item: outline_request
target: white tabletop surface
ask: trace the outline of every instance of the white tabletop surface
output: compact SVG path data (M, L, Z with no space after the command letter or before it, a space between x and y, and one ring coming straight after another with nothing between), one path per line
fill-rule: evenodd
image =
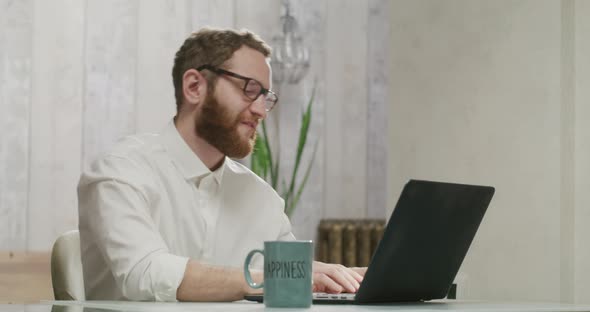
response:
M515 311L525 312L564 311L590 311L590 305L578 305L554 303L544 303L534 302L530 303L518 302L488 302L447 300L430 302L377 305L345 305L341 304L329 305L325 304L315 305L308 309L265 308L263 304L252 302L242 301L227 303L184 303L138 302L106 301L50 301L45 303L59 307L70 307L66 309L54 309L53 312L100 312L91 310L100 309L139 312L221 311L324 311L328 312L333 311L428 311L475 311L479 312L488 311L500 311L504 312Z

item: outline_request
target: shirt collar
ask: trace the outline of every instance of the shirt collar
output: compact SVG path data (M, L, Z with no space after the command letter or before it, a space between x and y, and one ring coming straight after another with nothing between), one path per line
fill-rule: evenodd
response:
M222 177L229 160L226 156L223 163L219 168L212 172L191 149L181 136L176 127L173 120L171 120L162 133L162 137L163 143L166 147L174 163L184 176L186 180L199 181L210 174L212 174L216 182L221 186Z

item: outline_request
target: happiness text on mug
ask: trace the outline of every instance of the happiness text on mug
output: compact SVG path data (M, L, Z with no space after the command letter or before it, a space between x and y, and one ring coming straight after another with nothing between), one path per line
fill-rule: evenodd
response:
M269 261L265 266L265 274L270 278L280 278L301 279L306 278L306 261Z

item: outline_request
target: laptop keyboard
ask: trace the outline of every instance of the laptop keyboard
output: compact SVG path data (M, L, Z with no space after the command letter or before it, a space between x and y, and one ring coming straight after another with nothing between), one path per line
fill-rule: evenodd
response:
M351 293L332 294L328 293L313 293L313 299L316 300L345 300L354 301L355 297L355 294Z

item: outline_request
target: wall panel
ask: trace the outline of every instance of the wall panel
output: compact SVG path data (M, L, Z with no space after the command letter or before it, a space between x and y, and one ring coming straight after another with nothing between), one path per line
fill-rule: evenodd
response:
M77 201L76 188L80 174L81 158L81 139L82 117L84 6L84 2L68 0L51 1L37 1L34 6L33 57L33 79L31 119L31 134L30 181L27 244L27 250L45 250L52 245L58 235L68 230L77 228Z
M575 303L590 303L590 255L590 208L590 162L590 104L590 57L590 25L590 19L586 18L590 15L590 2L577 0L575 4L575 85L575 184L575 222L573 226L575 231L575 239L574 244L575 256L574 265L575 269L574 284L575 293L574 297Z
M560 254L561 258L560 275L560 301L565 302L574 302L575 254L574 248L575 242L575 156L575 126L575 109L575 2L571 0L561 1L561 70L560 83L561 89L560 122L560 168L561 172L560 191Z
M24 249L26 245L26 227L28 192L29 186L30 126L32 46L31 41L33 22L32 14L33 8L33 2L29 0L25 1L10 1L2 0L0 4L0 151L0 247L7 249Z
M138 0L133 0L88 0L86 14L85 53L84 101L83 134L83 166L87 166L98 156L106 151L122 136L134 133L136 128L135 105L137 63L138 13Z
M324 17L328 8L327 3L323 1L303 0L305 1L291 1L291 13L299 23L299 30L310 53L310 69L301 81L297 84L284 84L274 86L280 93L280 103L271 121L276 121L274 129L280 136L281 162L282 172L288 172L290 178L293 167L295 152L299 135L301 115L311 97L314 86L316 90L312 111L311 123L308 134L306 147L302 159L298 175L298 182L303 179L308 165L311 161L314 145L318 146L311 173L305 187L292 219L294 233L298 239L316 239L317 226L324 213L324 193L325 161L324 156L326 152L323 148L324 144L323 125L325 121L325 105L326 101L325 74L325 41L326 27ZM274 33L279 34L281 29L277 29Z
M187 16L188 4L183 1L157 0L139 2L137 49L137 65L135 106L135 117L136 131L140 133L145 132L159 132L172 118L176 112L176 107L171 73L175 54L191 31L187 26Z
M366 148L366 176L367 216L373 218L385 218L388 210L387 204L389 191L388 174L388 115L390 99L389 88L389 79L391 67L392 46L388 44L391 33L390 23L391 11L389 0L369 0L368 34L372 34L367 37L368 44L367 51L367 117Z
M170 74L174 54L188 34L206 25L251 29L268 42L280 32L281 1L246 1L224 0L217 1L119 0L78 2L66 0L48 3L37 1L1 1L0 74L3 80L0 86L2 128L0 162L3 177L0 181L0 210L9 222L3 227L1 248L48 250L56 236L77 225L76 186L80 170L111 147L119 137L137 132L159 131L175 112L173 89ZM370 205L383 208L376 190L367 193L367 175L383 173L380 166L369 166L366 159L379 159L383 152L380 138L366 138L369 132L382 128L384 117L377 108L385 103L381 96L386 70L379 65L387 51L378 47L386 33L380 24L387 23L384 13L385 1L375 0L371 3L303 0L291 2L293 12L300 24L300 30L311 53L311 68L304 80L295 85L272 87L279 92L280 104L268 119L276 148L280 150L283 172L290 177L300 125L300 115L314 88L316 93L307 150L302 163L307 164L315 143L319 142L314 168L292 221L295 234L302 239L315 238L317 222L323 217L366 217ZM376 148L368 155L363 148L368 145ZM372 39L368 31L377 31L379 35ZM375 69L369 78L367 66ZM299 173L300 180L305 172L302 166ZM374 185L385 186L376 179Z
M219 0L215 1L205 0L196 0L191 2L190 18L191 32L196 31L200 28L208 26L208 27L223 28L233 28L235 27L237 0Z
M330 7L326 14L325 55L326 86L325 131L325 172L324 190L325 216L342 218L361 217L366 216L367 210L366 184L367 178L367 151L367 92L366 88L367 72L367 53L368 1L329 1ZM350 22L352 15L355 23Z

